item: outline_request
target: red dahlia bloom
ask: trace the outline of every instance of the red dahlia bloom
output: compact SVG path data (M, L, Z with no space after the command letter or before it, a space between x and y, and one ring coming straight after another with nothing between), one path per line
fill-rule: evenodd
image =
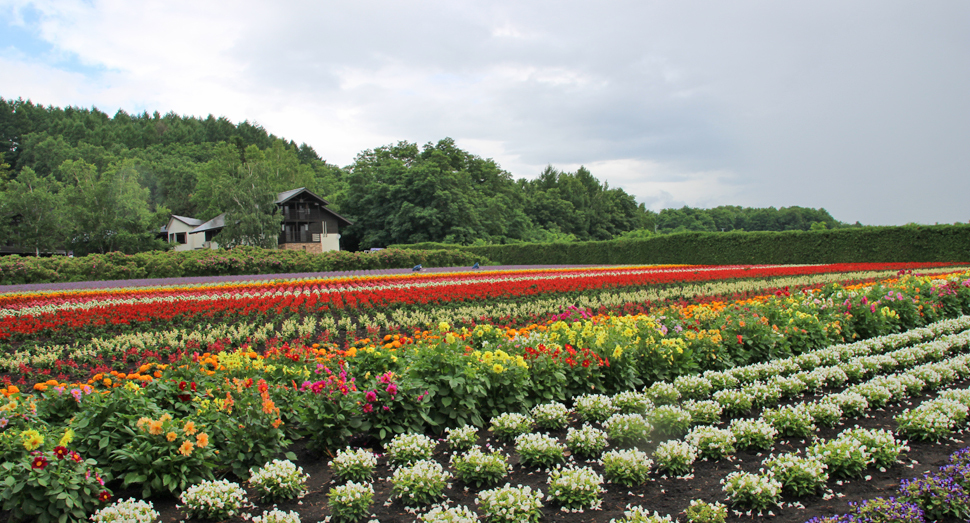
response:
M111 494L107 491L103 491L99 494L98 499L102 502L108 502L111 498Z
M69 451L63 446L58 446L53 449L53 451L55 455L58 459L64 459L69 453Z
M38 456L34 458L34 459L31 465L33 469L42 470L49 464L48 460L43 456Z

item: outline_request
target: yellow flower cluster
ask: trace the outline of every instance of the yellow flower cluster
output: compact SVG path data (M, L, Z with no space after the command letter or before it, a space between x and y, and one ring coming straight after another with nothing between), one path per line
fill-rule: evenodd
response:
M503 372L508 368L512 366L516 366L525 369L529 368L522 355L512 356L502 350L496 350L494 351L473 351L472 356L486 365L491 365L492 372L499 374Z

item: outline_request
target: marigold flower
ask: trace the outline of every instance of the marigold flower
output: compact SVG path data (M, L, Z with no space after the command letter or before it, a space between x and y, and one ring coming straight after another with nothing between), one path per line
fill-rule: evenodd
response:
M195 434L198 430L195 425L193 421L188 421L185 425L183 430L187 435L191 435Z
M174 440L177 439L177 434L173 431L171 431L166 434L166 439L170 442L176 441Z
M196 444L199 448L203 448L207 446L209 442L209 439L206 433L199 433L196 437Z
M101 382L106 386L109 386L109 388L112 384L112 380L109 378L103 378L105 379Z
M184 456L190 456L193 450L193 444L188 441L184 441L178 450L178 452Z

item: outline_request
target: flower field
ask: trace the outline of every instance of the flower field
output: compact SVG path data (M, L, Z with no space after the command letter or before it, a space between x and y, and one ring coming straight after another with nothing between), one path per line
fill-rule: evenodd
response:
M759 516L792 522L850 511L846 501L896 496L885 511L924 511L924 521L970 518L970 473L964 456L938 471L960 449L970 401L970 270L942 264L840 264L795 266L661 266L467 271L96 289L0 292L0 449L4 471L0 501L10 520L79 521L100 510L153 511L112 501L123 496L153 501L162 521L249 518L260 521L369 521L507 521L650 521L654 511L684 521L743 520ZM946 510L933 505L940 495L949 500ZM214 499L226 500L218 510L207 505Z

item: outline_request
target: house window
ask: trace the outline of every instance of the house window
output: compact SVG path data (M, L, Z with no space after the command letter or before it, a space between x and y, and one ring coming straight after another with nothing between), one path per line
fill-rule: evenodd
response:
M175 243L182 244L186 244L186 233L182 232L183 233L175 233L174 235L175 239Z

